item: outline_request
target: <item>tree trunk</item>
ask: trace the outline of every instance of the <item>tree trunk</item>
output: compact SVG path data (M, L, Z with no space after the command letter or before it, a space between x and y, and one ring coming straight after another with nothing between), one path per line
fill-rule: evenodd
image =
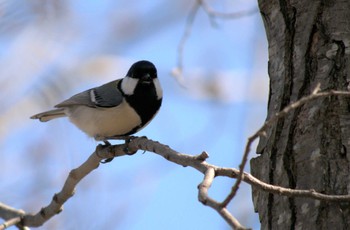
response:
M267 120L290 103L310 94L317 84L321 83L321 91L335 90L347 90L350 79L349 45L350 41L350 0L259 0L259 4L266 31L269 47L269 67L270 87ZM261 138L258 146L257 153L262 155L251 160L251 171L254 176L266 182L285 187L299 189L312 189L327 194L350 194L350 152L350 102L349 98L333 96L312 101L293 111L285 117L277 122L268 130L266 138ZM350 203L324 202L307 198L293 198L270 194L253 189L253 198L255 209L259 214L262 229L350 229Z

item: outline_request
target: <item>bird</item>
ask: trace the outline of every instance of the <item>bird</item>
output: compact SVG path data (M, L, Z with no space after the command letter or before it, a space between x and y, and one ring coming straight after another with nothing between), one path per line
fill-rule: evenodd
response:
M142 60L132 64L125 77L109 82L98 87L92 88L74 95L68 99L54 106L54 109L31 116L30 119L38 119L42 122L46 122L57 118L68 117L70 121L82 131L97 141L103 141L107 144L109 139L122 139L139 131L147 125L155 116L158 112L162 104L163 94L162 89L157 74L157 70L155 66L152 62L146 60Z

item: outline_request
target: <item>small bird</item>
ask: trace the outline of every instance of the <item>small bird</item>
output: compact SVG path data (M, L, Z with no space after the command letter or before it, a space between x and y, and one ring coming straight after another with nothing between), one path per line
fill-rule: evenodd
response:
M38 119L43 122L62 117L68 117L72 123L89 136L93 137L98 141L104 141L108 143L107 139L116 139L125 137L135 133L143 128L152 120L159 110L162 102L162 89L159 81L157 77L157 70L153 63L145 60L141 60L132 65L124 78L115 80L95 88L93 88L77 94L66 100L56 105L56 109L51 110L37 114L32 116L31 119Z

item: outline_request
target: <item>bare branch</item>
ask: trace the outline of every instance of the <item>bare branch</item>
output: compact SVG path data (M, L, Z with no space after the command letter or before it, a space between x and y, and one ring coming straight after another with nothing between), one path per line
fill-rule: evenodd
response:
M170 161L183 166L189 166L194 168L206 175L204 181L200 187L201 191L199 197L202 203L205 199L206 205L213 208L232 226L239 226L237 221L222 204L210 198L206 195L213 179L213 174L216 176L224 176L232 178L238 178L241 171L233 168L225 168L216 166L203 161L209 156L204 152L195 156L180 153L158 142L150 140L144 137L136 137L129 144L115 145L104 147L99 145L94 153L79 167L71 171L61 191L55 195L50 204L35 215L26 214L22 213L17 216L23 215L21 223L24 226L39 226L56 214L60 212L62 206L69 198L73 196L75 187L86 175L98 167L101 160L119 156L126 155L124 151L126 147L131 151L144 150L153 152L161 156ZM248 173L244 173L242 179L249 184L270 193L288 196L303 197L307 197L327 201L350 201L350 195L327 195L319 193L313 190L297 190L285 188L268 184L261 181ZM0 205L0 215L2 212L2 208ZM7 219L3 216L0 217Z
M1 224L3 225L0 226L0 230L5 229L12 226L19 224L21 221L21 217L16 217L12 218L8 220ZM23 229L22 227L21 229Z
M49 219L55 215L61 212L63 204L71 197L74 195L74 191L77 184L87 175L98 167L102 156L104 160L105 159L113 157L125 155L125 150L124 152L125 145L119 145L109 146L108 150L113 149L113 156L110 152L106 152L106 148L99 144L94 152L82 165L75 169L71 170L67 179L62 189L59 193L55 194L50 204L47 206L41 209L41 211L34 215L28 214L24 215L21 223L25 226L31 226L36 227L40 226Z
M313 189L307 190L292 189L266 183L258 179L252 175L248 173L244 172L243 175L243 181L252 186L263 191L274 194L286 196L291 197L297 197L310 198L323 201L332 202L350 202L350 195L329 195L317 192ZM217 176L223 176L233 178L239 178L240 170L234 168L214 167Z
M318 200L332 202L350 202L350 195L330 195L324 194L317 192L313 189L307 190L291 189L269 184L261 181L250 174L246 173L243 174L244 181L253 186L267 192L275 194L280 195L291 197L295 197L312 198Z
M183 79L183 53L185 45L189 37L192 30L193 23L198 10L200 5L199 5L197 1L196 2L187 17L185 29L179 43L177 50L177 67L173 69L172 74L180 84L180 85L184 86Z
M26 213L22 210L18 210L11 207L0 202L0 217L8 221L3 222L0 226L0 230L3 230L9 227L14 225L18 225L21 221L21 216L22 216ZM24 230L29 228L18 227Z
M314 100L319 98L326 97L334 95L341 96L345 96L350 97L350 92L346 91L337 91L333 90L326 92L319 92L320 88L320 84L317 85L310 95L302 98L295 102L290 104L278 113L277 113L267 121L264 124L259 130L250 137L248 139L242 159L241 163L239 166L240 172L238 177L235 183L232 188L230 193L223 202L222 205L225 206L232 200L236 193L243 178L244 170L245 166L247 162L251 147L252 143L260 136L264 136L267 129L269 127L273 124L279 119L282 118L292 111L300 107L306 103Z
M209 168L213 168L215 172L215 176L223 176L233 178L238 178L240 174L240 170L232 168L219 167L201 160L199 156L203 154L198 155L194 156L180 153L172 149L168 146L152 140L148 139L144 137L136 137L128 144L128 148L133 151L142 150L146 151L153 152L161 156L170 161L182 166L188 166L196 169L202 173L205 174ZM350 195L328 195L317 192L313 190L298 190L280 187L280 186L271 185L260 180L248 173L244 172L243 175L243 181L251 185L261 189L267 192L288 196L307 197L325 201L350 201ZM111 146L102 150L106 152L113 150L111 149L107 149L115 146ZM108 159L111 155L114 156L113 152L109 152ZM104 159L105 155L98 154ZM350 96L350 92L346 94Z
M229 13L218 12L214 10L203 0L196 0L192 8L187 17L186 21L186 25L182 36L178 45L177 52L177 67L173 68L172 74L182 86L185 86L183 81L183 54L185 45L191 33L193 24L198 11L201 6L203 9L211 19L217 17L228 19L238 19L243 17L250 16L254 14L260 12L256 8L248 10L241 11Z
M199 184L198 189L198 198L201 203L207 206L210 206L220 214L232 228L237 229L248 229L241 225L237 219L233 217L226 207L222 207L221 204L208 196L208 191L212 184L215 176L215 169L211 167L208 167L203 180L202 183Z
M205 205L211 200L208 195L208 191L212 184L215 176L215 172L214 168L208 168L206 172L203 180L201 184L198 185L198 191L199 189L198 197L199 201ZM213 201L211 202L215 203L215 201Z
M4 204L0 202L0 217L2 217L4 219L9 219L20 216L25 214L26 213L22 210L19 210Z

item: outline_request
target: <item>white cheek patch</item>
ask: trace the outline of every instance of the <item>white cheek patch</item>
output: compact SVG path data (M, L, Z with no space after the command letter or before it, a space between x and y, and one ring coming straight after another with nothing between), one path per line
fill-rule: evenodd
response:
M126 76L123 80L122 78L121 89L122 90L124 94L128 95L132 95L133 94L135 89L138 82L138 79L133 78Z
M157 99L161 99L163 95L161 85L160 87L160 83L158 79L159 78L155 78L154 80L153 78L153 82L156 90L157 95Z

